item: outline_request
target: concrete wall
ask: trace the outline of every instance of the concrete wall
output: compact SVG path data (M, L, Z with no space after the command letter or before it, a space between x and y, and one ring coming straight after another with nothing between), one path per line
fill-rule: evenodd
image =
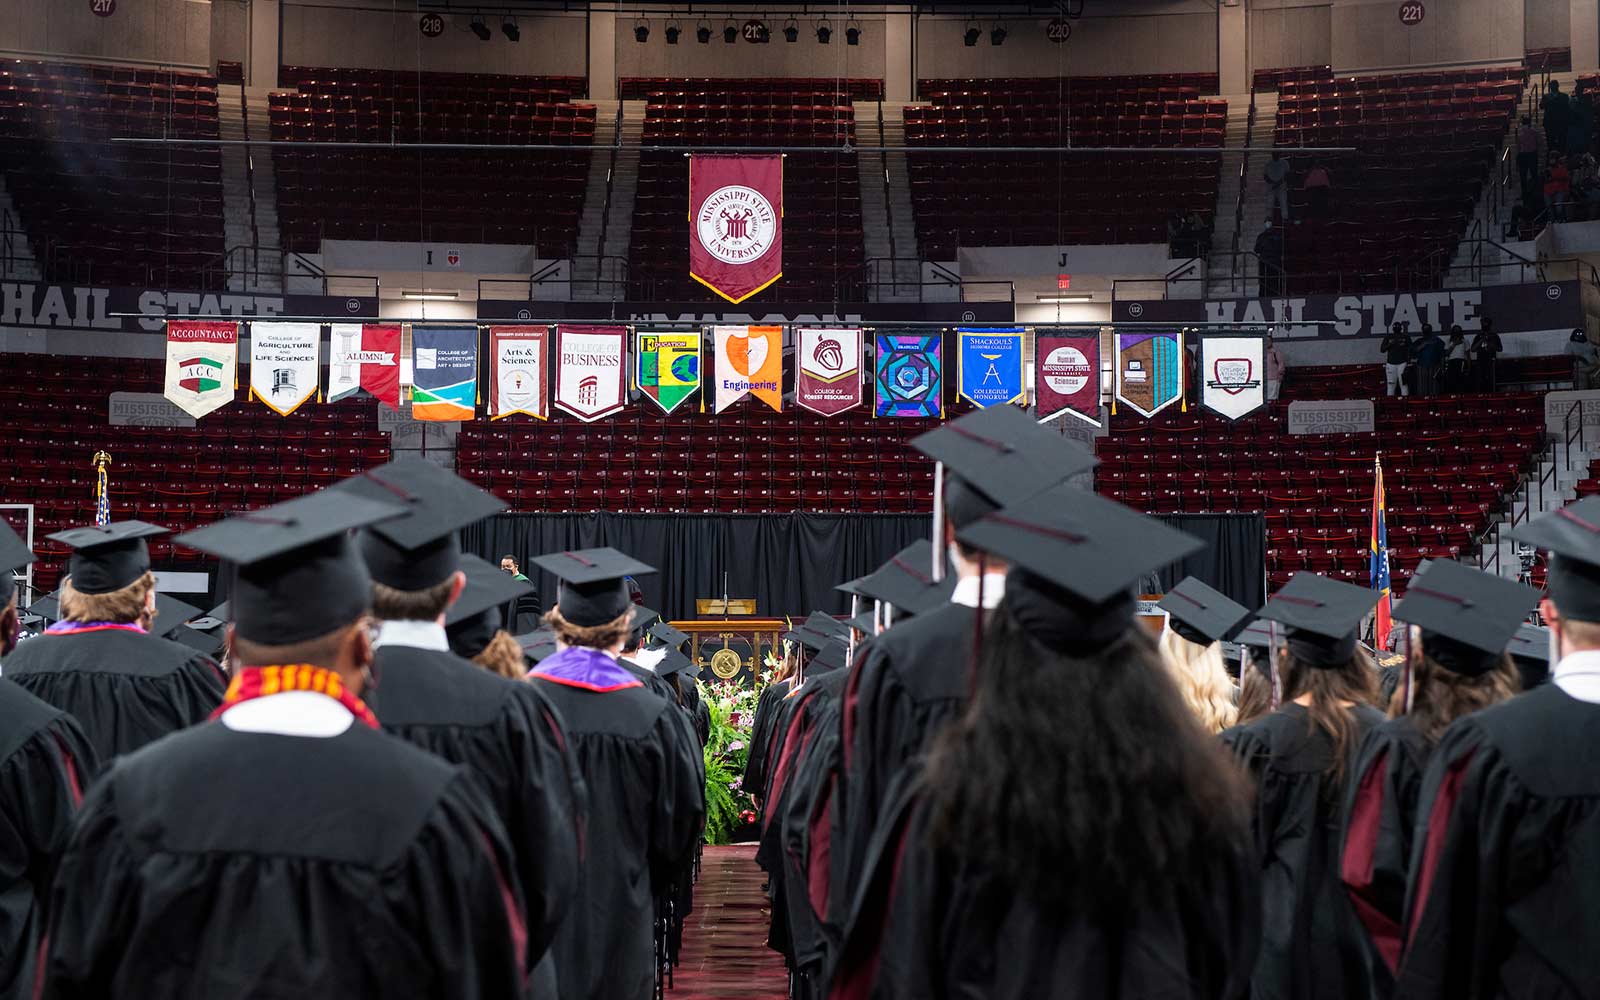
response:
M830 14L826 19L833 29L830 44L818 44L814 29L822 16L797 17L798 41L788 44L781 31L788 19L785 13L773 12L733 18L736 27L753 18L765 22L773 39L765 44L748 43L740 35L731 45L723 41L723 30L729 19L718 16L703 19L713 32L709 44L698 44L694 34L702 19L697 16L654 16L646 18L620 14L615 17L615 70L617 77L829 77L881 79L885 76L887 28L882 16L856 18L862 32L859 46L845 45L846 20ZM669 22L675 22L683 31L678 45L666 45L664 32ZM644 22L651 29L647 43L636 42L635 27Z
M1091 16L1104 6L1091 5L1085 16L1072 22L1073 36L1064 45L1049 41L1044 30L1049 18L1005 21L1008 36L1002 46L990 45L989 34L993 21L980 17L976 22L982 33L978 45L966 48L962 38L970 23L965 17L921 17L917 19L915 63L918 78L1021 77L1139 74L1165 72L1213 72L1218 70L1217 15L1214 4L1175 0L1165 3L1154 2L1118 4L1116 9L1130 12L1116 16Z
M1396 0L1335 0L1332 7L1331 57L1335 71L1465 62L1520 61L1524 52L1524 0L1429 0L1423 22L1410 26L1400 23Z
M88 0L0 0L0 51L60 57L75 57L196 67L210 66L213 11L211 0L120 0L112 17L98 17L91 12Z
M1525 0L1525 46L1530 49L1569 47L1571 38L1571 16L1572 0Z
M1249 23L1249 61L1252 69L1324 65L1330 64L1332 59L1332 7L1328 2L1309 5L1285 3L1270 5L1258 3L1251 8Z

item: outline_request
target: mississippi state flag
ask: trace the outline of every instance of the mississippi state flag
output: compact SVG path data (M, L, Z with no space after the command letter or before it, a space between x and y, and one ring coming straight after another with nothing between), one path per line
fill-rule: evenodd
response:
M1370 571L1371 587L1381 594L1376 608L1374 624L1374 648L1386 650L1391 629L1391 583L1385 514L1386 501L1380 460L1375 458L1375 485L1371 518L1370 551Z

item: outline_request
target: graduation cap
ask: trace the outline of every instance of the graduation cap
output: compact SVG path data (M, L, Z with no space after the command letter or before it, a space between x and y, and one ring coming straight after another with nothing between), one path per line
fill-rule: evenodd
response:
M456 602L447 610L445 625L452 651L469 658L482 651L502 627L501 606L534 589L531 582L517 579L475 555L465 554L460 557L459 565L466 578L464 587Z
M1550 598L1564 618L1600 623L1600 497L1589 497L1523 524L1510 533L1511 538L1545 550L1550 554L1547 581Z
M864 593L859 589L859 585L867 578L863 576L835 586L835 590L848 594L860 596Z
M532 662L536 664L557 652L558 646L554 632L548 629L540 629L533 632L514 637L522 648L525 656Z
M60 600L58 591L37 600L26 609L31 614L37 616L48 624L61 620Z
M650 635L670 648L675 649L681 649L682 645L690 639L690 635L663 621L656 621L648 630Z
M668 677L692 668L694 663L685 655L676 649L670 647L665 650L665 654L655 666L654 671L658 676Z
M805 621L802 627L816 634L832 638L836 638L847 641L849 637L849 627L828 613L821 611L814 611Z
M164 637L170 637L178 630L186 627L189 622L202 616L200 609L163 593L158 590L155 596L155 607L156 615L154 633Z
M643 646L650 627L660 620L659 612L635 603L631 629L630 647Z
M1019 408L1003 405L979 409L911 441L911 446L943 464L947 474L944 488L944 506L951 525L959 528L1000 507L1014 505L1098 464L1098 460L1075 442L1036 421Z
M83 594L95 595L109 593L126 587L140 579L151 568L146 538L167 533L169 529L133 519L102 526L86 526L55 533L46 537L72 548L68 572L73 588Z
M1206 646L1220 640L1232 633L1251 616L1249 610L1192 576L1181 581L1164 596L1158 606L1169 613L1172 630L1185 640Z
M630 576L655 573L656 569L613 548L605 547L548 554L534 558L532 562L561 580L557 606L562 616L571 624L582 627L594 627L614 621L633 607L628 584Z
M809 677L832 672L845 666L848 655L847 643L836 638L830 638L807 663L806 672Z
M1550 641L1550 632L1548 628L1523 623L1507 645L1507 652L1511 655L1520 675L1522 691L1531 690L1546 681L1549 675Z
M1528 586L1451 561L1432 561L1424 572L1414 575L1403 600L1393 609L1393 618L1421 627L1424 652L1447 670L1474 677L1495 668L1528 612L1539 601L1539 591Z
M35 561L35 555L9 525L0 519L0 609L8 604L15 593L15 581L13 573Z
M784 639L800 645L814 654L822 649L829 642L834 640L834 636L810 629L803 624L784 635Z
M876 625L875 616L872 612L868 611L859 614L849 620L848 625L853 629L867 636L873 636L876 632Z
M1281 623L1287 627L1287 642L1292 654L1314 667L1339 667L1355 655L1357 640L1356 633L1363 616L1376 605L1379 595L1374 590L1326 578L1310 572L1299 571L1270 599L1258 615L1262 618Z
M350 494L401 506L405 515L370 526L362 535L360 546L374 581L412 593L440 584L458 570L460 552L457 531L506 508L505 502L435 464L420 458L401 458L340 482L333 488Z
M196 650L214 659L218 658L226 645L225 634L220 632L215 634L186 626L180 626L167 634L167 638Z
M955 586L954 574L947 573L943 580L934 580L931 573L933 550L930 541L923 539L911 544L892 557L874 572L854 582L859 595L887 603L907 614L920 614L947 602Z
M349 531L405 514L399 503L376 500L341 491L325 490L230 518L178 536L177 543L228 561L236 566L236 580L229 608L239 638L269 646L287 645L325 635L354 622L369 610L371 603L371 578Z

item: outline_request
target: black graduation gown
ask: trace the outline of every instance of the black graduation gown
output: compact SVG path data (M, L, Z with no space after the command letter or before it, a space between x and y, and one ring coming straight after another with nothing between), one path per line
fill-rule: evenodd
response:
M767 752L779 713L792 681L787 679L769 685L761 691L754 716L745 772L742 779L742 788L758 799L762 796L767 776Z
M1364 934L1339 879L1339 841L1343 789L1328 788L1324 773L1334 750L1324 733L1309 726L1307 708L1291 703L1268 715L1228 731L1226 739L1258 783L1253 825L1261 877L1263 932L1260 951L1251 980L1251 995L1257 1000L1344 1000L1365 995L1372 977ZM1352 709L1360 737L1383 721L1382 714L1367 705Z
M463 770L357 721L341 735L323 738L232 731L219 720L187 730L117 761L90 791L58 870L52 898L46 997L267 1000L372 997L507 1000L523 990L522 904L505 831L478 784Z
M55 866L65 846L71 822L90 777L99 770L94 751L74 719L9 682L0 679L0 997L22 997L33 987L39 940L45 925L45 910Z
M1600 772L1594 765L1600 735L1600 706L1576 699L1552 683L1454 722L1435 751L1423 780L1406 914L1408 937L1394 996L1410 999L1486 1000L1490 998L1600 998L1600 811Z
M73 716L82 727L103 765L168 734L203 722L220 705L228 678L213 660L188 646L144 633L119 629L45 634L21 643L3 662L4 675L39 698Z

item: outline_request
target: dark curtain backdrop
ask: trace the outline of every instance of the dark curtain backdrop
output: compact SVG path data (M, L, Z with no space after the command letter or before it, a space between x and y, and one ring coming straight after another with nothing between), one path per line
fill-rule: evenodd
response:
M805 615L816 609L838 614L848 611L849 599L833 587L876 569L902 548L930 532L928 514L831 514L809 513L758 515L675 514L578 514L508 513L493 517L463 531L463 548L497 564L501 556L511 553L539 587L544 608L552 606L557 582L530 563L534 555L610 545L658 568L659 573L639 580L647 605L670 619L694 619L696 598L722 597L725 572L729 597L754 597L761 616ZM1207 541L1210 548L1185 561L1180 569L1161 574L1164 587L1191 573L1254 610L1264 602L1264 519L1259 515L1160 515L1160 519Z

